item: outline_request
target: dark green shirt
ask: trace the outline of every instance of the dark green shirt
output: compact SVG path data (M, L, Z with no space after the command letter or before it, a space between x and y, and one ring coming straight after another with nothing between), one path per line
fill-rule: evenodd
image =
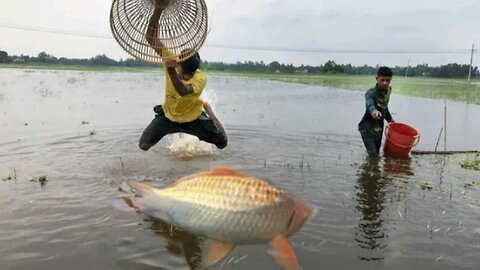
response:
M387 91L381 90L377 84L374 88L370 89L365 93L365 97L366 107L365 113L358 126L360 131L365 131L370 130L374 132L383 132L384 120L390 122L393 120L389 110L388 105L392 90L390 86ZM375 111L379 111L382 115L383 118L379 120L375 120L371 115Z

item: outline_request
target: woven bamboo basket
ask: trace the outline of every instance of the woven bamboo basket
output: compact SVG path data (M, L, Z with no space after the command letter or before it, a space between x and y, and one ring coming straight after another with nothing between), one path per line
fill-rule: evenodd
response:
M128 53L134 57L141 60L152 63L162 63L162 59L153 49L146 39L146 34L150 18L154 11L157 5L164 8L159 20L158 37L166 47L177 56L179 61L187 59L200 49L205 41L208 31L208 19L207 6L204 0L113 0L110 15L110 23L112 34L121 47Z

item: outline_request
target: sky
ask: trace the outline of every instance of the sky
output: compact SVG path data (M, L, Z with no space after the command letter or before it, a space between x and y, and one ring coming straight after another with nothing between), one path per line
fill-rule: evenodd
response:
M342 64L365 65L407 65L409 58L411 65L422 64L439 65L453 62L469 64L471 54L427 54L423 53L387 54L369 54L267 51L219 48L218 46L265 47L299 49L416 51L469 50L474 42L478 50L474 57L474 65L480 66L480 0L349 0L205 0L208 6L210 31L205 44L200 53L204 60L229 62L244 61L263 61L267 63L274 61L297 65L320 65L330 59ZM101 54L117 59L129 57L113 39L109 25L109 16L112 0L0 0L0 49L14 55L24 54L35 55L43 51L59 57L86 58ZM18 25L37 28L97 34L106 38L82 37L5 28Z

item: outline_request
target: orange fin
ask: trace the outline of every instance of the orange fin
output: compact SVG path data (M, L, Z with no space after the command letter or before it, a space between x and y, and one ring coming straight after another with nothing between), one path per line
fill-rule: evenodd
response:
M132 209L138 211L147 207L145 205L144 198L142 197L122 197L117 199L114 205L117 209L127 211L125 210Z
M131 197L124 197L120 198L123 199L124 203L129 207L131 208L135 208L135 205Z
M294 251L290 243L286 237L282 235L280 235L271 240L268 244L269 248L268 252L274 259L277 264L281 266L286 270L299 270L300 268L297 261Z
M128 197L119 197L121 198L116 198L113 203L114 208L118 209L116 210L127 211L133 211L135 208L135 206L132 200L132 198Z
M217 263L222 259L233 249L234 245L230 243L227 243L216 240L208 239L206 239L203 244L202 253L202 266L204 267L208 267L213 265Z
M222 176L220 175L227 176L243 176L245 175L239 172L234 169L226 167L218 167L216 168L212 168L212 170L210 172L211 175L215 175Z

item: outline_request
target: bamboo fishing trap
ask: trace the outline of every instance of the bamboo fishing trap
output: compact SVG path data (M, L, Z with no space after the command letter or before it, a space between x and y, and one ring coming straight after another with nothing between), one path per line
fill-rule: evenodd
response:
M181 61L190 57L200 49L205 41L208 31L208 19L207 6L204 0L113 0L110 15L110 23L112 34L121 47L128 53L134 57L141 60L152 63L163 63L161 58L147 41L146 36L149 21L156 7L164 8L159 19L158 38L171 52L178 56L178 60Z

